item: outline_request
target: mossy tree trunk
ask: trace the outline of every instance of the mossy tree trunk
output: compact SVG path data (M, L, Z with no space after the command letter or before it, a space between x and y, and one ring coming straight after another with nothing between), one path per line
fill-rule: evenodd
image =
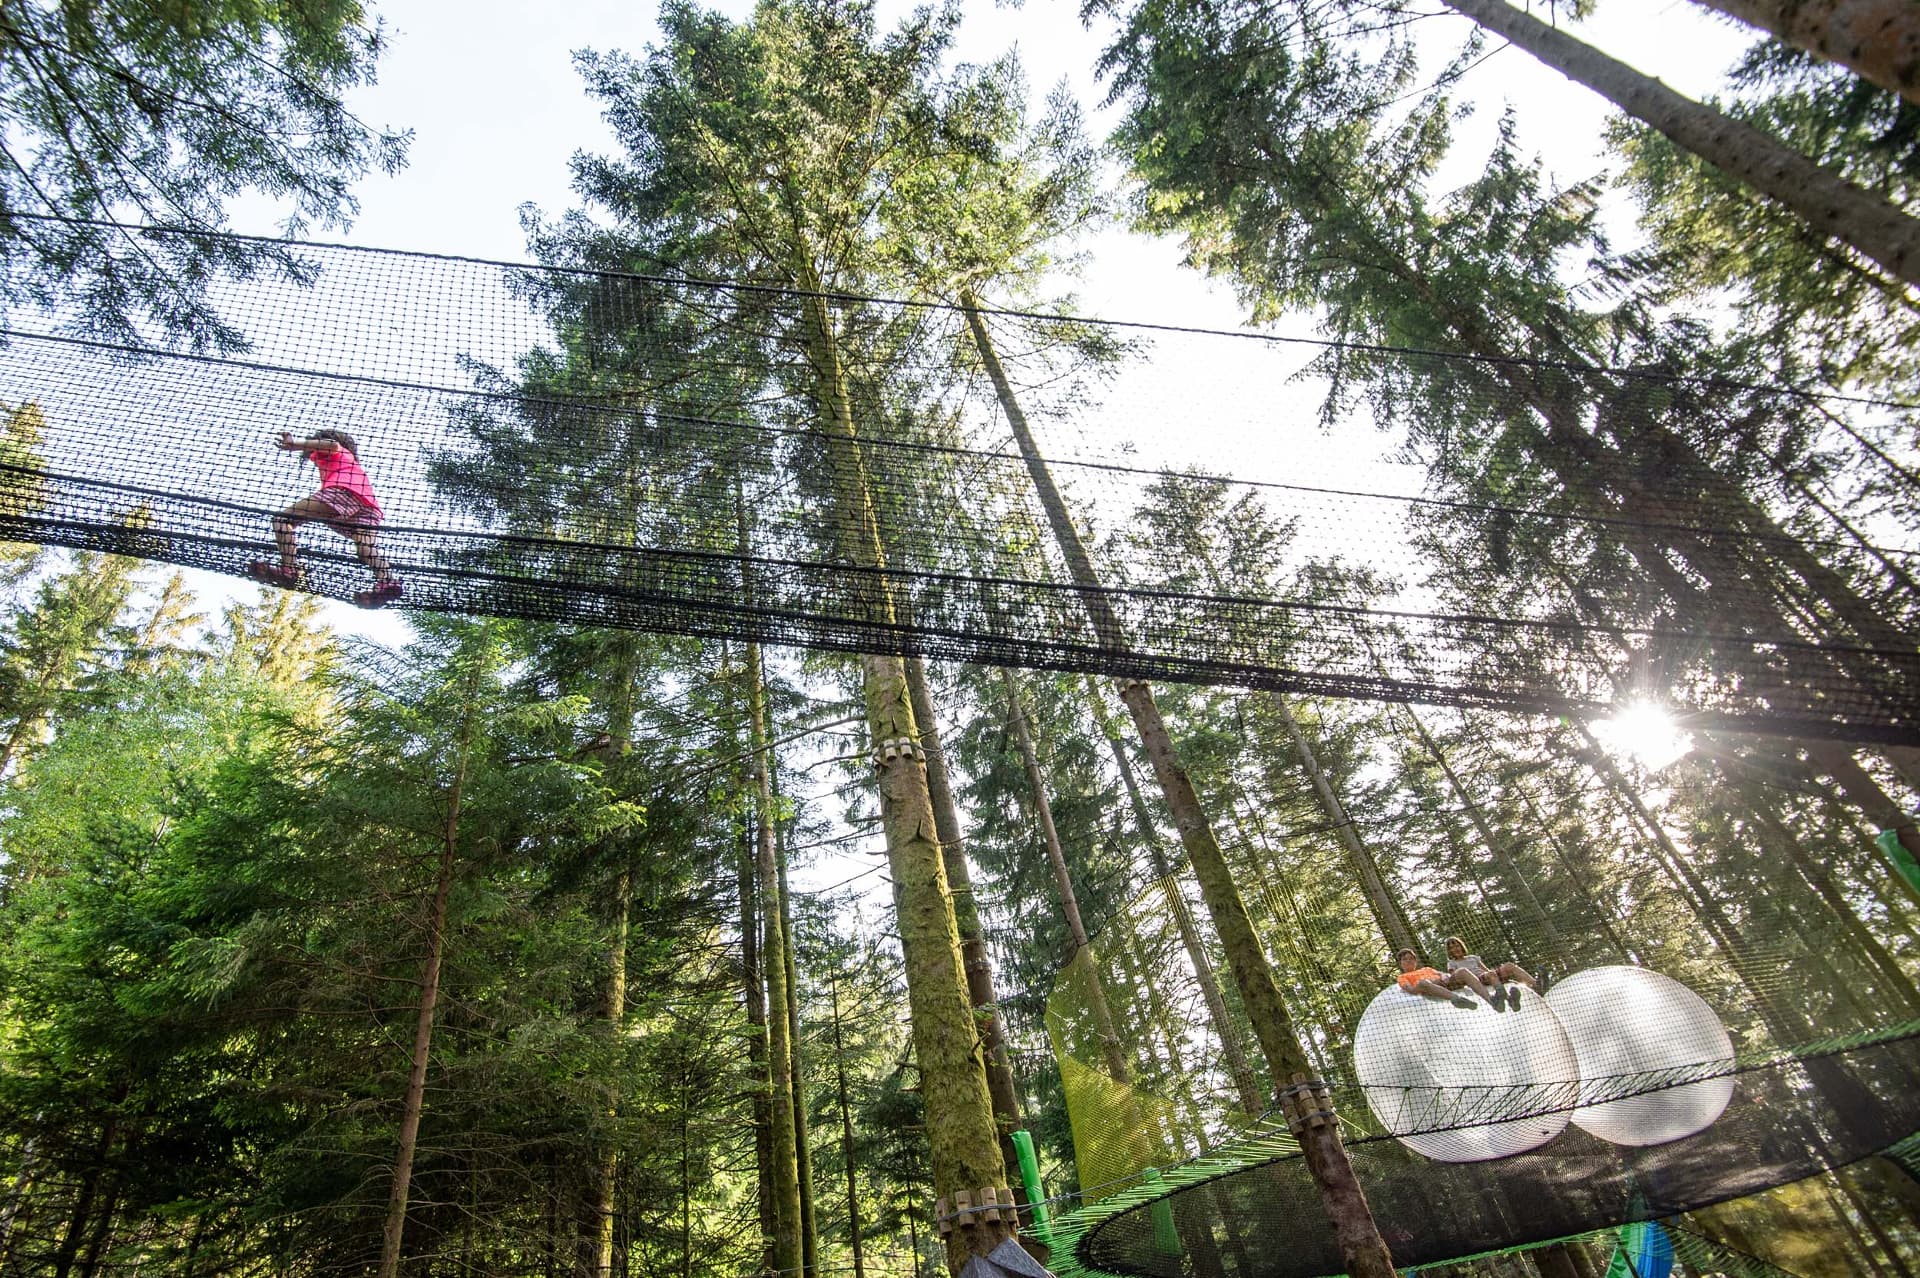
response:
M751 756L752 798L755 820L755 881L760 907L761 965L767 987L766 1046L770 1136L768 1190L772 1196L773 1268L782 1275L798 1273L803 1268L804 1252L795 1119L795 1099L786 938L775 833L777 817L770 780L770 735L767 725L760 650L756 643L745 648L745 683Z
M971 872L923 660L917 656L906 659L909 690L925 755L929 792L947 876L971 1004L982 1041L986 1073L1005 1166L1011 1169L1019 1165L1010 1134L1024 1125L1007 1051L1007 1035L997 999L992 965L973 892Z
M924 756L902 656L868 653L860 658L864 693L905 968L914 1050L919 1067L935 1195L957 1208L955 1195L1006 1190L1008 1175L1001 1155L979 1038L968 993L940 841L933 814ZM834 327L820 282L810 260L796 259L794 277L807 295L806 349L823 430L830 449L835 487L833 519L849 562L884 571L886 559ZM947 1264L956 1276L973 1254L986 1254L1016 1231L997 1210L991 1220L978 1214L957 1223L946 1236ZM892 603L878 577L870 604L882 624L892 617Z

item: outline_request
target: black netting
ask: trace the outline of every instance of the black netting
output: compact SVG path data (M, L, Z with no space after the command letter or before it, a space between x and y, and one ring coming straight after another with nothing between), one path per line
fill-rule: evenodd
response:
M1754 424L1882 409L1637 371L1532 368L1535 401L1517 401L1496 367L1473 361L994 312L986 317L1018 402L1087 545L1096 585L1070 571L964 316L953 308L322 246L294 246L298 268L213 283L197 347L91 332L64 311L11 313L0 357L0 399L38 409L30 430L16 418L0 477L0 534L238 572L269 553L268 514L312 488L312 470L268 445L279 431L350 430L388 513L380 543L406 580L407 605L1143 677L1524 710L1592 711L1633 695L1664 699L1703 726L1920 742L1920 655L1911 639L1910 554L1815 526L1747 471ZM1333 378L1536 438L1532 451L1480 459L1475 479L1430 480L1424 465L1379 463L1362 430L1366 405L1346 402L1323 433L1322 405ZM311 526L303 534L308 589L344 597L369 581L344 541ZM1287 483L1195 477L1192 469L1284 471ZM844 391L853 436L836 434L830 398ZM1543 394L1588 432L1570 441ZM1118 625L1088 622L1096 594Z
M1350 1141L1349 1152L1397 1265L1416 1266L1578 1234L1609 1224L1657 1219L1770 1189L1880 1152L1899 1133L1920 1130L1920 1041L1907 1038L1844 1050L1835 1055L1752 1068L1738 1075L1733 1102L1714 1125L1694 1137L1640 1149L1608 1144L1572 1128L1541 1150L1490 1162L1437 1165L1387 1137ZM1217 1278L1304 1278L1341 1272L1342 1264L1313 1186L1297 1156L1240 1168L1171 1194L1171 1213L1137 1205L1090 1226L1074 1253L1078 1264L1107 1273L1171 1278L1200 1273L1196 1255Z

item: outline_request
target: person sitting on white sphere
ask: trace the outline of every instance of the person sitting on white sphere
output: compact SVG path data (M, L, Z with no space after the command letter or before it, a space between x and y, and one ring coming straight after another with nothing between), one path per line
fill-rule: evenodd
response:
M1475 1001L1457 992L1461 984L1469 985L1490 1002L1491 996L1476 978L1470 977L1458 984L1449 985L1451 979L1432 967L1425 966L1416 952L1411 949L1402 949L1396 957L1401 971L1397 981L1402 991L1450 1003L1465 1010L1479 1007Z
M1478 955L1470 953L1461 937L1451 936L1444 941L1449 969L1448 983L1452 985L1456 978L1471 978L1476 985L1491 987L1490 1001L1497 1010L1503 1010L1509 1001L1516 1010L1520 1005L1520 985L1537 990L1535 979L1516 963L1508 962L1495 966L1487 964Z

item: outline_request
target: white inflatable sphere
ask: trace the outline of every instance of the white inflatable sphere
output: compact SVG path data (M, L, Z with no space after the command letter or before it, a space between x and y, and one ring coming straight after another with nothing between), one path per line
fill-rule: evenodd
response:
M1711 1007L1678 981L1641 967L1613 966L1583 970L1555 984L1546 999L1565 1028L1579 1059L1583 1105L1571 1116L1574 1123L1598 1138L1626 1146L1649 1146L1673 1141L1703 1130L1718 1118L1732 1098L1735 1080L1726 1072L1734 1055L1731 1040ZM1605 1099L1661 1082L1681 1080L1697 1075L1699 1080L1611 1100Z
M1355 1037L1355 1069L1371 1109L1387 1130L1415 1151L1437 1161L1470 1162L1511 1156L1547 1143L1566 1127L1570 1104L1578 1096L1578 1059L1558 1019L1539 996L1524 990L1518 1008L1502 1013L1480 1003L1469 1010L1394 987L1379 993L1362 1016Z

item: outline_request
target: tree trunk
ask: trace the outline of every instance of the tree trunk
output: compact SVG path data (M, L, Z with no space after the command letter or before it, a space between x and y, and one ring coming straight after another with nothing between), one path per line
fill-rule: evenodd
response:
M1518 891L1533 922L1548 945L1557 952L1564 948L1563 939L1524 875L1508 854L1502 841L1497 837L1480 806L1470 793L1411 706L1404 705L1399 708L1412 725L1424 749L1442 771L1451 790L1467 813L1488 852L1498 863L1505 881Z
M1053 877L1070 940L1069 962L1079 957L1090 944L1052 813L1046 780L1038 759L1017 684L1011 672L1003 667L1000 672L1008 701L1008 718L1031 792L1033 810ZM1114 1023L1102 976L1093 955L1087 956L1086 986L1089 1006L1109 1077L1121 1083L1131 1082L1132 1072L1126 1051Z
M750 833L743 830L748 839L738 870L738 889L741 905L742 973L747 1029L747 1053L752 1086L750 1111L755 1139L756 1193L758 1219L762 1238L761 1272L771 1272L776 1268L773 1253L776 1235L774 1208L771 1095L768 1083L767 1021L768 1013L760 947L760 928L755 886L757 866Z
M1004 1189L1007 1178L966 984L945 873L901 661L896 657L864 657L869 715L873 723L890 868L898 895L898 922L906 966L914 1048L919 1067L936 1196L952 1204L954 1193ZM972 1254L986 1254L1012 1233L1011 1222L973 1220L953 1229L945 1238L949 1268L956 1276Z
M1619 931L1614 913L1601 900L1590 884L1586 873L1568 853L1561 840L1553 831L1546 817L1519 778L1515 778L1510 785L1510 791L1520 797L1544 844L1553 851L1555 858L1586 902L1611 951L1620 959L1633 962L1635 952Z
M906 667L910 696L925 753L929 792L961 948L970 1004L973 1009L1004 1168L1017 1168L1019 1159L1011 1134L1025 1125L1008 1054L1008 1039L995 988L992 964L974 895L970 870L923 658L908 657ZM1013 1185L1016 1201L1025 1202L1024 1186Z
M1146 846L1157 879L1161 882L1176 928L1205 1002L1244 1113L1251 1119L1267 1108L1243 1045L1239 1030L1229 1014L1214 968L1154 824L1132 764L1091 675L1084 677L1095 719L1106 738L1128 797L1138 830Z
M913 656L905 662L909 691L926 759L928 788L948 880L971 1004L981 1038L987 1078L1005 1167L1014 1168L1019 1164L1010 1133L1024 1126L1016 1087L1008 1058L1007 1036L994 985L993 968L973 891L970 869L923 660Z
M1120 694L1133 719L1200 887L1254 1032L1277 1085L1312 1073L1236 884L1188 774L1165 727L1150 687L1143 680L1122 683ZM989 375L1100 644L1117 650L1124 649L1125 635L1034 440L971 296L961 299L978 354ZM1296 1134L1352 1278L1394 1278L1394 1267L1333 1121L1298 1128Z
M1902 1257L1903 1248L1888 1233L1877 1212L1853 1182L1850 1167L1838 1167L1832 1171L1832 1180L1872 1237L1894 1272L1901 1278L1914 1278L1914 1273Z
M82 1174L80 1188L61 1241L57 1248L52 1267L54 1278L68 1278L92 1219L95 1201L102 1178L108 1174L104 1169L107 1158L112 1151L119 1127L117 1118L109 1117L104 1123L95 1158Z
M679 1109L680 1117L680 1157L679 1161L681 1224L680 1234L681 1272L683 1278L690 1278L692 1271L691 1218L690 1093L691 1089L688 1083L685 1063L683 1059L681 1081L682 1085Z
M769 1187L773 1197L773 1269L784 1276L801 1271L804 1256L794 1114L793 1043L789 1013L788 970L774 826L776 819L769 772L770 752L759 646L746 644L745 666L756 843L756 865L762 941L760 948L767 990L767 1048L771 1138L771 1173Z
M1764 30L1787 43L1845 67L1867 80L1920 106L1920 5L1911 0L1698 0L1703 4Z
M853 1126L851 1122L843 1040L837 994L837 979L830 978L830 994L833 1019L837 1090L842 1123L842 1149L847 1187L849 1240L854 1278L865 1278Z
M1007 696L1008 720L1029 786L1032 806L1060 901L1062 913L1070 938L1070 954L1076 954L1089 943L1069 871L1053 817L1044 774L1039 761L1017 684L1010 670L1002 668L999 672Z
M603 1111L608 1126L605 1147L597 1152L593 1197L582 1259L589 1278L612 1278L619 1143L616 1134L620 1096L616 1086L605 1088ZM613 903L601 1015L609 1040L616 1045L624 1041L629 933L633 876L630 862L625 859L624 834L616 850L623 857L613 883ZM622 768L630 743L633 718L633 689L638 670L638 656L631 635L620 640L610 673L611 693L605 704L606 745L603 776L613 785L625 790Z
M983 1191L1006 1192L1007 1179L959 947L958 935L903 658L869 653L861 658L865 699L905 967L914 1048L919 1066L936 1198L948 1204L952 1227L945 1240L949 1268L956 1276L973 1254L987 1254L1015 1232L1012 1220L959 1214L957 1192L977 1201ZM835 476L834 524L852 563L884 569L885 556L831 317L811 262L801 261L795 275L807 298L806 346ZM894 615L882 581L869 603L880 623Z
M1696 914L1732 970L1741 981L1777 1042L1786 1047L1816 1038L1813 1028L1795 1006L1778 1002L1766 992L1763 973L1754 967L1754 959L1708 884L1703 882L1668 834L1662 822L1649 809L1584 723L1574 723L1585 744L1584 759L1627 806L1632 817L1652 842L1652 851L1657 865Z
M1349 855L1349 861L1362 886L1370 907L1385 938L1395 950L1418 947L1412 928L1372 854L1363 844L1351 819L1321 766L1306 735L1283 697L1277 694L1268 694L1264 700L1277 711L1292 740L1315 790L1323 810Z
M1853 183L1761 131L1684 96L1567 34L1499 0L1443 0L1447 5L1528 52L1769 199L1802 217L1816 232L1841 240L1910 286L1920 287L1920 224L1884 197Z
M788 882L788 868L783 823L776 823L776 851L778 862L778 885L782 916L788 997L789 1040L792 1045L791 1069L796 1165L800 1198L803 1275L810 1278L818 1272L818 1230L813 1181L813 1166L805 1091L806 1074L802 1046L802 1025L795 939Z
M601 776L616 793L630 794L625 764L634 736L634 684L639 676L639 642L634 635L622 635L613 649L602 707L605 736ZM612 884L611 936L607 945L607 991L601 1006L601 1020L613 1045L626 1041L626 957L628 953L628 928L634 907L634 868L630 835L615 834L613 850L619 863ZM620 1141L616 1135L620 1110L620 1093L615 1086L606 1086L607 1145L596 1153L584 1262L590 1278L611 1278L614 1255L614 1201L620 1168ZM639 490L630 461L627 492L631 495ZM626 530L626 543L634 546L634 529ZM630 438L630 450L638 444Z
M765 962L780 967L785 998L770 987L771 1015L784 1019L786 1030L787 1108L790 1119L802 1278L817 1271L817 1227L813 1200L811 1159L800 1054L801 1020L783 825L777 814L777 772L766 706L766 686L760 648L750 643L746 651L746 676L749 681L749 718L755 764L755 801L758 817L762 891L769 913L777 913L779 946L773 945L774 931L769 928ZM750 527L741 484L736 476L734 491L743 600L751 606L756 590L751 563ZM770 889L765 881L765 862L770 856L776 873ZM778 1041L769 1044L776 1064L780 1061ZM770 1152L776 1167L783 1167L777 1147ZM778 1107L770 1104L770 1121L779 1122ZM779 1087L777 1072L770 1077L770 1086Z
M117 1175L112 1178L102 1204L95 1214L95 1224L79 1262L78 1278L94 1278L98 1274L102 1257L109 1247L115 1230L117 1212L121 1191L121 1181Z
M38 1169L37 1138L29 1136L23 1144L19 1166L12 1185L9 1190L4 1208L0 1208L0 1275L5 1273L16 1223L23 1205L34 1184Z
M1908 1016L1920 1016L1920 990L1878 938L1866 927L1825 866L1802 849L1799 838L1765 802L1752 802L1748 809L1774 854L1785 858L1826 905L1862 960L1885 982L1883 998L1905 1009Z
M1911 650L1911 642L1737 487L1724 480L1684 442L1640 415L1603 412L1599 418L1615 445L1609 448L1596 436L1579 406L1548 389L1525 368L1511 362L1507 349L1459 301L1438 296L1427 279L1377 240L1383 270L1417 296L1454 333L1465 352L1484 358L1517 404L1537 414L1545 430L1526 445L1536 458L1617 530L1628 553L1690 623L1712 630L1729 618L1765 623L1767 637L1805 641L1780 615L1777 567L1787 566L1847 624L1864 649ZM1717 494L1730 498L1754 534L1778 551L1778 561L1731 561L1725 549L1686 528L1696 516L1699 495L1666 492L1674 472L1710 477ZM1845 651L1823 651L1817 658L1876 697L1887 697L1880 672ZM1535 327L1531 335L1579 369L1584 357L1555 329ZM1615 491L1594 483L1595 474L1629 471L1638 457L1641 474L1628 473ZM1704 587L1675 567L1672 556L1682 557L1705 582ZM1818 716L1812 702L1783 714ZM1902 768L1917 765L1895 750L1889 753ZM1760 577L1764 593L1747 577Z
M1841 795L1883 830L1895 830L1900 843L1910 853L1920 859L1920 829L1912 816L1904 811L1857 761L1848 747L1838 742L1817 741L1806 744L1807 756L1820 770L1828 775ZM1894 865L1883 860L1886 873L1903 888L1909 897L1920 903L1920 892Z
M606 1088L602 1110L609 1125L606 1147L599 1152L587 1250L588 1270L592 1278L611 1278L614 1250L615 1198L617 1179L619 1142L612 1131L619 1114L619 1092L611 1086ZM627 958L632 882L631 868L623 866L614 883L614 916L607 960L607 987L601 1015L615 1044L623 1040L627 984Z
M379 1278L397 1278L417 1139L420 1122L445 942L445 928L461 819L462 803L472 746L481 671L476 659L468 674L466 699L458 741L455 768L447 799L447 810L427 928L428 951L421 980L412 1058L404 1100L390 1197L383 1230Z
M1229 867L1147 684L1136 680L1122 686L1121 696L1133 717L1190 860L1262 1052L1276 1081L1295 1080L1313 1073ZM1395 1268L1333 1122L1294 1130L1352 1278L1392 1278Z

